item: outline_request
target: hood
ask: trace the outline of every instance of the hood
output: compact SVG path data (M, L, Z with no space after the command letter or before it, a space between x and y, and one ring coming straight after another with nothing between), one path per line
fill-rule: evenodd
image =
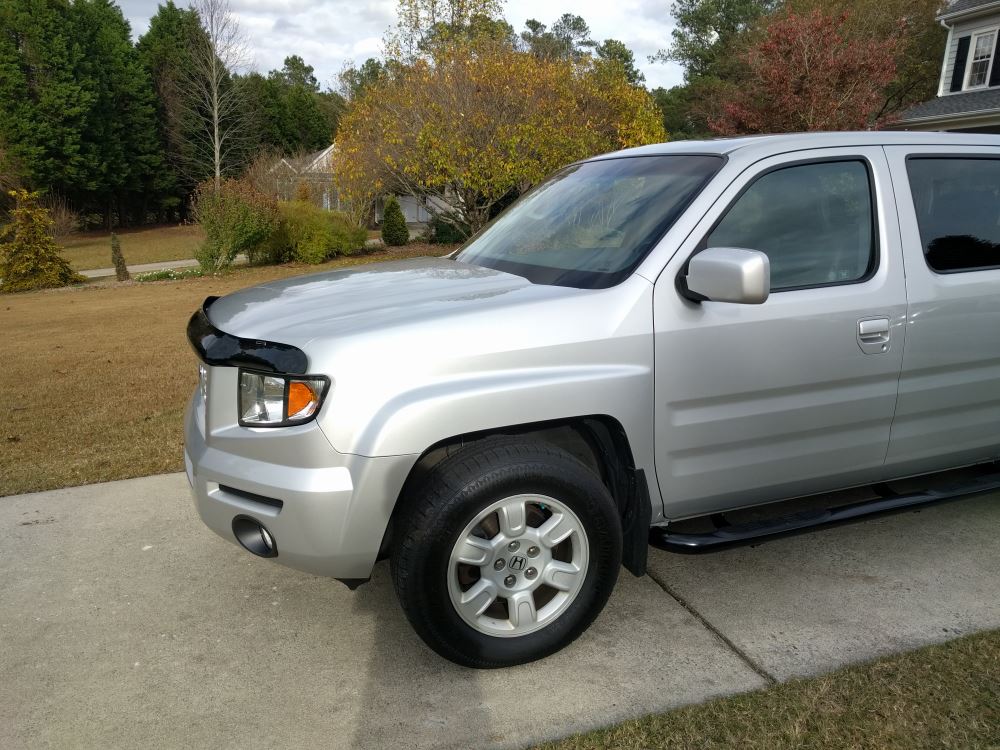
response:
M242 290L216 300L207 311L210 321L220 330L244 338L269 340L301 346L314 338L342 336L488 309L566 297L580 292L570 288L532 284L522 277L445 258L427 258L368 264L347 269L285 279Z

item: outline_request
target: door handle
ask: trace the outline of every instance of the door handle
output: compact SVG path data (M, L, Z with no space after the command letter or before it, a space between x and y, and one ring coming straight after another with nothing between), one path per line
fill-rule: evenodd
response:
M890 322L888 318L858 320L858 326L857 339L860 347L864 353L869 354L883 353L889 351L890 331Z

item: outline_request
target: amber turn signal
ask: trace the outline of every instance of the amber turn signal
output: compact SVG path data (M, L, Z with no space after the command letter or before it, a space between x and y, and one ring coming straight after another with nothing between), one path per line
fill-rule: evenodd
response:
M291 381L289 384L287 400L287 411L289 419L296 419L306 417L312 414L319 402L320 396L315 390L311 383L300 381Z

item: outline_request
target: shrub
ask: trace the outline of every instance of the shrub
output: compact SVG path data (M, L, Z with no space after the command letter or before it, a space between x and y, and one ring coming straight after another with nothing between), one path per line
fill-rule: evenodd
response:
M111 238L111 256L116 275L116 278L118 282L130 280L130 276L125 259L121 250L121 245L117 234L112 233Z
M431 240L433 243L446 244L455 244L463 242L470 236L470 231L468 225L458 221L450 220L444 216L439 214L435 214L432 220L431 227Z
M187 278L200 277L205 275L204 271L200 268L194 267L189 268L175 269L163 269L141 273L136 275L135 280L138 282L148 282L168 280L179 280Z
M196 256L202 268L208 273L229 267L238 254L243 253L252 256L256 248L269 239L278 227L278 213L276 201L258 190L247 180L228 179L224 181L217 193L212 182L203 183L196 192L194 205L195 215L205 232L206 241Z
M301 262L315 264L337 255L348 255L363 248L367 235L365 229L354 224L342 213L326 211L309 202L301 201L279 203L280 226L265 247L273 257L284 255L283 259L293 259Z
M409 240L409 231L406 225L405 219L396 196L389 196L386 200L384 205L381 232L382 241L388 246L401 246L407 244Z
M86 280L81 276L75 273L60 253L60 249L51 235L52 221L47 211L38 204L38 194L21 189L9 192L15 201L15 206L11 213L10 240L0 245L0 291L11 292L62 286Z

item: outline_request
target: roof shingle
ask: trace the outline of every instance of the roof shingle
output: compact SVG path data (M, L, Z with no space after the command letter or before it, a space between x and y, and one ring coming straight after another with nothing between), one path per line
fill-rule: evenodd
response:
M992 110L1000 110L1000 87L942 96L917 105L906 111L901 118L901 123L917 119L975 113Z
M998 0L954 0L942 11L942 15L947 16L957 13L973 10L980 7L995 4Z

